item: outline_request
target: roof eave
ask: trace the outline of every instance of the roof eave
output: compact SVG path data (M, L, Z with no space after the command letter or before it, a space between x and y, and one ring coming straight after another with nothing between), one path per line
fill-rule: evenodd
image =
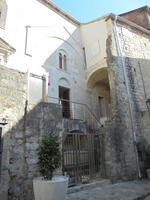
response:
M2 45L3 50L7 51L8 52L10 53L8 54L14 54L16 51L16 49L14 48L5 41L4 39L0 38L0 41Z
M69 21L73 24L77 26L80 26L81 23L73 17L63 10L57 6L49 0L36 0L46 6L52 10L59 15L65 19Z
M117 21L123 22L124 23L141 31L145 33L150 34L150 31L147 29L136 24L135 23L128 20L120 16L113 14L112 12L106 19L106 21L111 18L113 20L115 20L116 16L117 16Z

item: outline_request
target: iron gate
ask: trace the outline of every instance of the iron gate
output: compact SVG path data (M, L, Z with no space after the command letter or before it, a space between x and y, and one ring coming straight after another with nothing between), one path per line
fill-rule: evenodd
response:
M102 152L101 151L101 136L98 134L93 134L73 133L68 133L68 134L64 136L63 145L63 164L62 169L63 167L63 173L67 173L69 177L69 185L76 185L80 183L88 183L90 180L101 177Z

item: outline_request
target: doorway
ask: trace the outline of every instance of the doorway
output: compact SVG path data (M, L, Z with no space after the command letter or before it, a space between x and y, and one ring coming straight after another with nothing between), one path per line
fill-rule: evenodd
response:
M102 118L106 117L106 109L105 98L100 96L98 98L99 104L99 108L100 118Z
M62 114L64 118L70 118L70 89L68 88L64 88L66 87L59 86L59 98L61 102L62 108Z

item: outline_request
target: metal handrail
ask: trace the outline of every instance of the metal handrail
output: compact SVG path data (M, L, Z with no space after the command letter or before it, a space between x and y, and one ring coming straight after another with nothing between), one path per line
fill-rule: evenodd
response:
M60 98L62 99L56 97L48 96L46 97L57 100L60 102L61 101L63 101L75 104L81 105L87 108L88 111L93 117L99 125L101 127L104 125L99 121L95 115L91 110L87 104L77 102L65 99Z

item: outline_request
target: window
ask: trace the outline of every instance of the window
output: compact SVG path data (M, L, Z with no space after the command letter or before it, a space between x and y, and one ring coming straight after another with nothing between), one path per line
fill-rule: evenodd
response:
M62 55L63 54L59 53L59 68L62 69Z
M66 58L67 60L66 55L64 55L63 63L64 61L63 66L64 64L64 69L65 71L67 67L66 64L67 64L66 60L67 62Z
M59 68L65 70L67 70L67 56L65 51L64 50L60 50L59 55Z

